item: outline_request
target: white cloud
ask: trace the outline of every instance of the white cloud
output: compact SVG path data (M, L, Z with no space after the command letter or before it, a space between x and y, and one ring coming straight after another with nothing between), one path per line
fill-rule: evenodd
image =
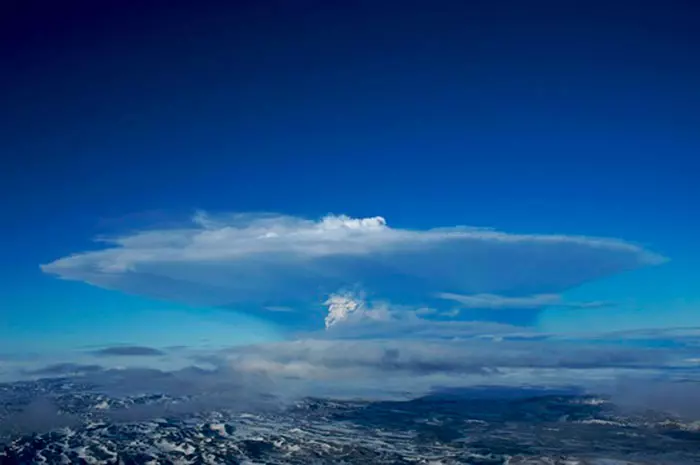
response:
M272 308L288 307L303 302L321 303L339 289L361 286L371 297L396 301L431 301L437 292L477 296L489 295L492 303L498 300L494 295L535 295L535 299L558 293L583 282L643 266L661 263L665 259L636 245L619 240L579 236L512 234L492 230L460 227L419 230L391 228L382 217L358 219L331 215L316 221L289 216L238 214L214 216L199 211L189 227L150 229L115 237L100 237L105 249L73 254L42 266L45 272L107 288L198 305L247 305Z
M418 310L409 310L398 307L391 308L389 304L384 302L374 303L368 302L363 295L350 292L344 292L340 293L332 293L324 303L328 309L328 313L325 319L326 330L341 323L347 324L350 323L354 324L370 322L395 322L399 317L413 314L417 315Z
M363 302L356 299L349 295L341 295L333 294L323 303L328 306L328 314L325 319L325 324L326 328L329 328L340 322L346 321L353 315L360 311L363 305Z

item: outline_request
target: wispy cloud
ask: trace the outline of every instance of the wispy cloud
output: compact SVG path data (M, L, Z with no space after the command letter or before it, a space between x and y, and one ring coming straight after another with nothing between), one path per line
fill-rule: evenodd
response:
M565 302L559 294L540 294L525 296L506 296L487 293L467 295L443 292L436 295L437 298L456 302L463 308L498 309L533 309L553 306L569 308L598 308L612 305L612 303L603 301L581 302Z
M558 235L512 234L486 229L457 227L417 230L391 228L382 217L358 219L331 215L316 221L287 216L246 214L214 216L201 212L194 217L190 226L144 230L121 236L98 238L107 248L74 254L42 266L44 271L64 278L83 281L102 287L193 304L212 305L252 304L257 309L277 309L301 302L318 304L340 289L359 285L374 297L396 301L430 301L437 294L470 296L498 305L495 295L535 295L534 300L548 300L553 295L584 282L627 270L663 262L664 258L637 245L614 239ZM500 304L526 304L522 301L500 300Z
M265 306L267 307L263 307L263 309L268 311L275 312L280 312L284 313L289 312L295 312L294 308L287 306Z
M451 293L438 293L436 297L456 302L463 308L487 308L491 309L512 308L528 308L543 307L561 302L561 297L557 294L543 294L521 297L510 297L493 294L480 294L466 295Z

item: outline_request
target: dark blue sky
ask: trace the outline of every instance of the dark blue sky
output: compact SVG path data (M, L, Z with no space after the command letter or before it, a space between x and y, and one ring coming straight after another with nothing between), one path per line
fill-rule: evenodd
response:
M41 274L38 265L90 247L93 235L162 220L200 208L215 211L271 211L314 217L330 212L359 216L384 215L393 226L419 228L460 224L493 227L509 231L613 236L644 244L670 257L673 262L624 284L626 298L637 288L645 300L700 299L697 291L698 237L700 121L700 8L694 1L385 1L329 2L303 1L229 2L11 2L0 7L1 121L3 224L0 241L2 276L10 292L2 304L10 313L20 302L36 308L36 296L63 306L75 287Z

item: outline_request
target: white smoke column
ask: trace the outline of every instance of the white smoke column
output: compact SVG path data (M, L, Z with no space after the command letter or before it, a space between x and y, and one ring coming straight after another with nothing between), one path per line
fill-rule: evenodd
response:
M328 299L324 302L324 305L328 306L328 314L325 318L325 325L326 329L340 322L348 320L353 315L362 311L364 304L363 300L354 296L350 293L345 293L341 294L331 294Z

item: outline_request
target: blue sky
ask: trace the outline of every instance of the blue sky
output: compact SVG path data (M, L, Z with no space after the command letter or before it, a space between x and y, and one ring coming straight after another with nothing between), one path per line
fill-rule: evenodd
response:
M698 183L700 66L695 58L700 36L692 20L698 9L687 2L512 2L359 2L354 6L241 2L226 6L212 3L131 9L73 3L17 12L2 23L1 59L9 65L0 80L7 93L2 110L2 195L5 200L0 245L1 307L0 350L5 352L122 343L146 345L236 344L287 339L293 331L322 330L325 309L266 313L234 310L254 304L241 300L217 309L178 298L159 299L150 289L135 295L56 278L39 267L62 258L106 247L92 240L102 235L127 237L148 227L166 233L203 210L213 218L232 213L270 212L316 221L330 213L355 218L384 217L392 232L464 225L492 229L515 235L558 235L617 238L668 258L668 262L605 276L592 273L590 282L552 290L562 296L558 305L533 310L535 328L550 332L598 331L700 325ZM567 307L560 302L607 302L596 308ZM516 322L522 317L514 311L486 319Z

